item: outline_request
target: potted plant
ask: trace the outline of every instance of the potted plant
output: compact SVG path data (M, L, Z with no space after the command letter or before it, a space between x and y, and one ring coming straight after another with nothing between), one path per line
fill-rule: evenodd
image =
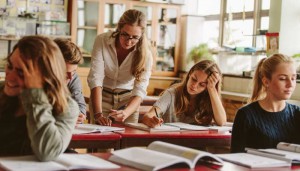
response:
M291 57L293 57L296 64L297 70L297 72L300 72L300 53L294 55Z
M203 43L202 43L197 46L193 47L189 53L188 54L188 60L190 61L194 61L192 62L196 63L200 61L205 59L212 60L213 60L212 55L212 54L209 49L207 44Z

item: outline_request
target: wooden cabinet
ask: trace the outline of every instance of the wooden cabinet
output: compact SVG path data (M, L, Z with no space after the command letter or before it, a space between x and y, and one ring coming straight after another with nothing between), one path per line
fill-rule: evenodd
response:
M177 75L177 59L179 47L179 33L180 25L181 5L156 3L126 0L73 0L69 5L69 13L71 25L71 29L72 41L76 43L80 47L84 54L84 62L79 69L79 74L84 85L84 89L88 88L86 84L87 74L89 70L91 59L91 53L96 36L110 30L114 30L121 15L128 9L137 9L143 12L147 18L147 25L146 34L152 46L154 55L153 76L173 77ZM86 96L89 95L88 91L84 90Z

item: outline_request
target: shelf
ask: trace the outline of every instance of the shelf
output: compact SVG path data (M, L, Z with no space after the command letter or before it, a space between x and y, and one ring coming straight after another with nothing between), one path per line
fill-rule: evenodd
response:
M87 58L91 58L92 57L91 54L82 54L83 57Z
M78 26L77 29L84 29L97 30L97 26Z

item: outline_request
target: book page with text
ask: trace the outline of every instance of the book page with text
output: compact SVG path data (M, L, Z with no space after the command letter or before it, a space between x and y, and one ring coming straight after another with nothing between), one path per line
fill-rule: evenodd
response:
M213 159L221 164L224 162L219 158L210 153L198 150L173 144L163 142L159 141L155 141L148 145L148 149L165 153L181 157L188 159L194 166L200 158L205 157L209 157L212 159Z
M61 154L55 161L58 163L60 163L67 167L69 169L110 169L119 168L121 167L117 165L105 160L95 156L93 156L89 154Z
M108 159L111 161L122 164L127 165L144 170L158 170L172 165L178 163L185 163L191 168L193 168L189 160L173 155L157 151L149 150L145 148L139 147L132 147L128 148L114 151L112 153L113 155Z

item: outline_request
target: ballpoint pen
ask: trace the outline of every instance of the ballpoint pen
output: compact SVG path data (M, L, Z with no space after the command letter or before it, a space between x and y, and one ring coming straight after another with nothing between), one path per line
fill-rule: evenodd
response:
M157 118L160 118L155 107L154 106L155 113Z

